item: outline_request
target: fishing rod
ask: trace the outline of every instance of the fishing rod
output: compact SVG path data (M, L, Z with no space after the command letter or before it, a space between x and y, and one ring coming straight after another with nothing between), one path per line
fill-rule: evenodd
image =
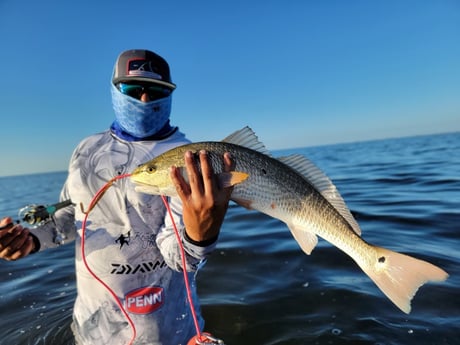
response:
M19 211L19 218L23 221L31 225L38 226L45 224L51 220L55 212L59 210L68 206L74 205L70 199L50 205L30 205L26 206Z
M66 207L76 205L69 199L64 201L49 205L36 205L34 204L28 205L20 209L18 213L18 217L19 219L15 221L4 226L0 227L0 231L7 228L11 226L15 223L25 222L36 227L43 225L48 222L52 220L55 212L61 209Z

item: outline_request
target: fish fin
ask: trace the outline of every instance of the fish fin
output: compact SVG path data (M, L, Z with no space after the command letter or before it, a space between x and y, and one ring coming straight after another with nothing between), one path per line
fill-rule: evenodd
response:
M313 233L306 231L291 224L292 225L288 225L289 228L294 238L297 242L302 250L307 254L310 255L313 250L316 246L318 242L318 240L317 236Z
M257 151L266 155L271 156L271 154L266 148L264 144L260 142L255 132L249 127L247 126L231 134L221 141L224 142L234 144L248 148Z
M383 248L371 246L375 251L375 262L370 261L366 258L362 263L357 262L363 270L395 305L405 313L409 314L411 310L411 301L420 286L430 281L437 282L443 281L448 278L448 274L440 268L425 261L421 260Z
M223 172L218 175L218 177L219 183L222 188L230 187L240 183L246 180L249 176L250 175L244 172L232 171L230 172Z
M356 234L361 235L361 230L357 222L346 205L344 201L336 187L333 183L316 165L301 154L292 155L278 158L278 160L295 170L307 179L308 182L333 206L350 225Z

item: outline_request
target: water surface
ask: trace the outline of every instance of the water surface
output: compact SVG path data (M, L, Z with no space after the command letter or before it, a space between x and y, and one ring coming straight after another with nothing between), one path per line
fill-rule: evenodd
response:
M254 211L248 211L234 204L229 209L217 249L198 276L203 315L206 320L206 329L230 344L302 345L307 344L460 344L460 257L459 250L460 228L460 133L305 148L275 152L276 156L299 152L306 155L325 171L335 183L360 224L366 241L429 261L445 269L451 275L445 283L424 285L413 300L411 315L404 314L390 302L350 258L322 239L310 256L303 254L284 224ZM75 290L73 244L46 251L15 262L0 261L1 344L45 344L60 345L73 343L70 327ZM53 173L0 178L0 215L15 215L18 209L30 203L52 204L56 202L66 173Z

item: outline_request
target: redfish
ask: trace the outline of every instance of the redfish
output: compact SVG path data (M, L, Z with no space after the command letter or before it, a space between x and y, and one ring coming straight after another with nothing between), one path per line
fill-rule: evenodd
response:
M231 199L238 204L248 209L254 209L284 222L301 248L306 254L310 254L317 244L319 236L340 249L350 256L392 302L405 313L409 313L411 309L411 301L420 286L430 281L437 282L446 280L448 275L444 270L430 263L402 254L370 244L361 238L361 230L333 183L320 169L302 155L293 155L274 159L248 126L219 142L203 142L193 143L174 148L140 166L132 173L131 178L136 185L136 190L144 193L171 196L178 196L169 175L170 167L175 166L181 168L185 178L184 155L186 151L198 152L202 150L207 151L213 170L222 186L234 186ZM222 155L229 151L235 162L235 169L231 172L224 172Z

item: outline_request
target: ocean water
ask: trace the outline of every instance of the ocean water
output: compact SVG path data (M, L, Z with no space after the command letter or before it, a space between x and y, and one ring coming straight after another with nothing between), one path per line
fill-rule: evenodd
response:
M451 275L446 282L424 285L413 299L411 315L404 314L391 303L349 257L322 239L310 256L303 254L283 223L254 211L248 211L234 204L229 209L222 231L218 248L198 276L198 283L206 329L229 344L303 345L308 344L434 344L460 344L460 133L446 134L286 150L274 153L279 156L298 152L310 158L333 180L360 224L365 241L429 261L445 269ZM75 247L71 244L14 262L0 261L0 344L11 345L40 344L66 345L73 343L70 327L75 290L73 252ZM0 215L16 215L18 210L27 204L55 204L65 176L64 172L0 178Z

